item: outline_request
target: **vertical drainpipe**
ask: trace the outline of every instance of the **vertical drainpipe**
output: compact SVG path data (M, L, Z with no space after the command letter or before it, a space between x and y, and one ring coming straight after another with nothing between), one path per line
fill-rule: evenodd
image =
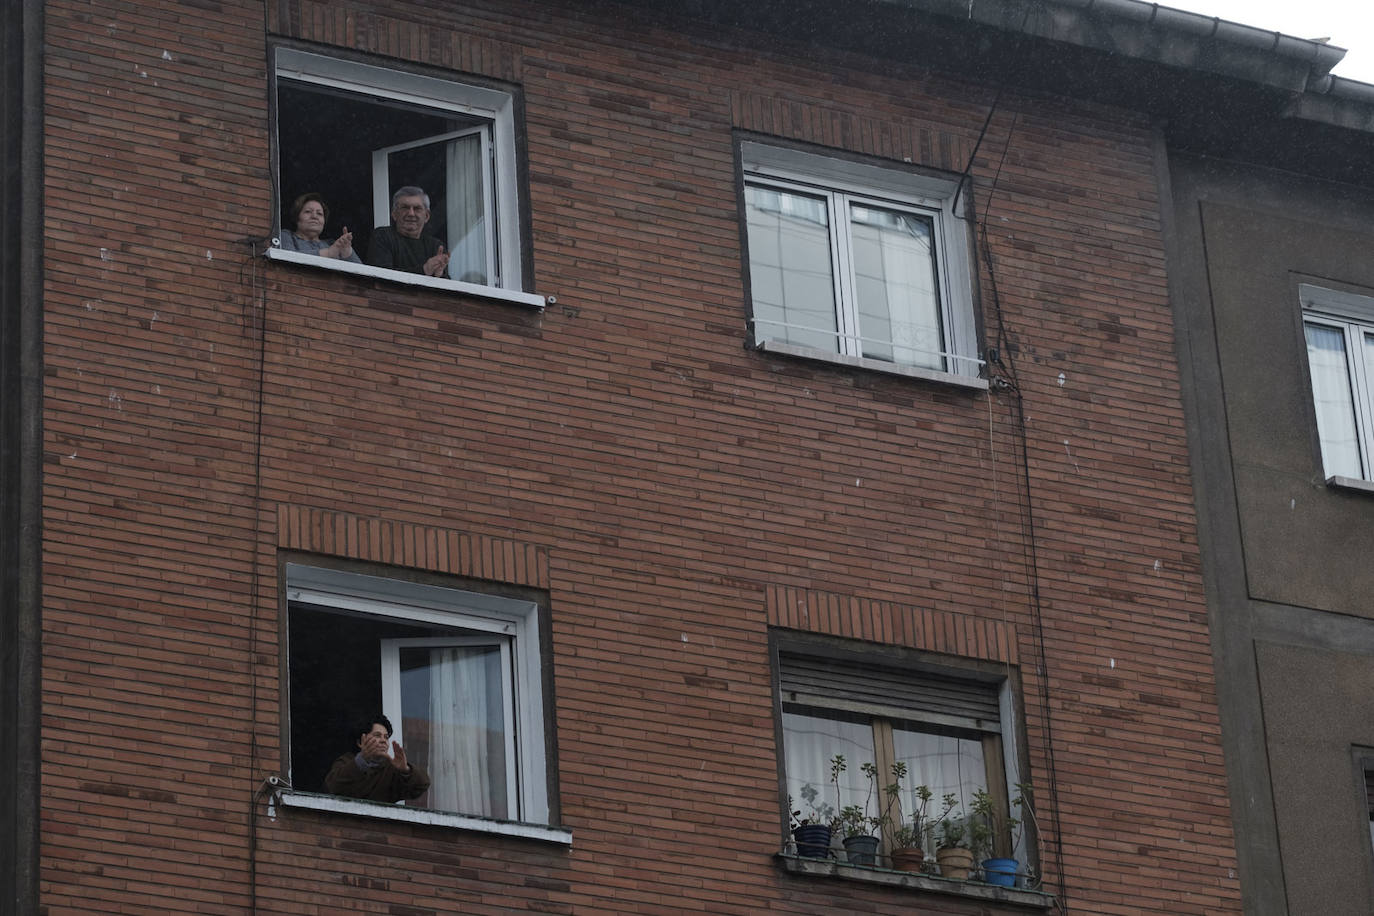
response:
M0 578L0 731L7 739L0 766L0 889L0 915L38 913L39 864L41 597L41 554L43 222L42 216L43 160L42 50L44 6L42 0L16 0L0 7L0 118L19 129L5 131L0 153Z

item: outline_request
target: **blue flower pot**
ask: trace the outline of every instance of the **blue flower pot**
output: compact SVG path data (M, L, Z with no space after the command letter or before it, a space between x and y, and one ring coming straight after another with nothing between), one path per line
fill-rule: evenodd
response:
M992 858L983 861L982 866L985 882L992 885L1007 887L1014 887L1016 883L1018 860L1011 858Z
M798 856L817 858L829 858L832 833L830 825L813 825L800 826L792 829Z

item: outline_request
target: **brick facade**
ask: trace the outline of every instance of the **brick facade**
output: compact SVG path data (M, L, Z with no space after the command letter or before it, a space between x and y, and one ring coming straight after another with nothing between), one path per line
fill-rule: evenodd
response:
M1026 482L1017 399L749 351L733 148L736 132L784 138L957 173L972 152L997 87L867 57L656 19L630 5L345 3L93 4L56 0L47 5L47 94L42 903L51 912L260 912L995 913L979 902L785 874L774 863L783 832L767 632L781 626L1014 666L1023 685L1030 767L1042 811L1045 885L1081 913L1211 914L1240 911L1159 222L1153 133L1143 116L1008 87L974 165L974 201L989 229L980 269L983 340L1007 353L1024 399ZM572 847L269 807L257 793L265 776L284 773L281 558L290 552L538 589L549 596L559 808ZM284 40L503 80L521 92L534 291L558 301L539 311L262 260L251 246L272 228L267 53Z

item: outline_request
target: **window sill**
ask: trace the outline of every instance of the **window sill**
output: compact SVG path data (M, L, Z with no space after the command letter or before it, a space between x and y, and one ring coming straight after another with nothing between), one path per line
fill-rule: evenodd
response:
M420 809L331 795L305 792L283 788L274 792L274 801L284 807L292 807L485 833L531 840L566 846L572 845L572 831L563 828Z
M872 867L860 867L829 860L780 854L775 857L785 871L791 874L848 880L891 887L898 887L913 891L935 893L1028 909L1047 911L1056 905L1051 895L1039 891L1005 888L976 882L964 881Z
M267 259L297 264L312 268L351 274L406 285L461 294L491 301L510 303L541 309L545 308L545 298L536 294L440 278L326 258L311 254L271 247L264 252Z
M920 367L903 365L869 358L844 355L772 340L763 340L756 343L757 350L798 358L849 366L862 369L956 386L976 390L987 390L989 386L987 380L976 376L963 375Z
M1360 479L1338 476L1333 476L1326 480L1327 488L1353 490L1374 496L1374 482Z

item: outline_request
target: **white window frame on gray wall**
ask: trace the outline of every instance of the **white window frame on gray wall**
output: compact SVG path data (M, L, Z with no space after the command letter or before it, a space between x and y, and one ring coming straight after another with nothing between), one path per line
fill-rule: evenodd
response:
M1306 283L1299 286L1311 387L1324 472L1329 483L1367 488L1374 479L1374 297L1329 289Z
M983 388L974 313L969 229L954 209L959 179L873 165L745 140L739 144L745 189L743 220L750 245L752 321L753 342L761 349ZM888 303L886 314L876 321L864 319L861 291L881 286L885 297L893 290L860 268L866 256L855 228L866 218L927 227L932 288L924 291L931 301ZM782 236L788 211L815 208L810 216L792 215L812 222L811 257L798 257L790 264L768 262L765 247L772 234ZM908 333L895 332L898 308L928 313L936 328L908 323ZM766 225L765 196L777 207L777 226ZM797 309L784 301L793 296L814 301ZM782 303L771 301L780 291L784 288ZM884 333L872 333L876 323Z
M480 127L483 154L482 173L484 186L480 210L487 245L479 260L486 262L486 277L479 283L458 278L435 278L274 248L268 250L268 257L353 273L382 276L397 282L440 288L446 288L543 307L543 298L523 292L517 151L513 95L502 90L336 58L292 48L275 48L276 85L292 83L382 103L454 116L473 121ZM358 150L359 156L374 163L371 223L376 227L390 224L390 190L385 168L388 153L430 142L442 151L446 134L406 142L376 150Z

